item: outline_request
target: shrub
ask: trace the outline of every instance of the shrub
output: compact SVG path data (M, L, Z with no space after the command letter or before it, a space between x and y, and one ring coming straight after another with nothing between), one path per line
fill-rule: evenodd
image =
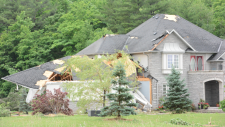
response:
M3 102L0 106L0 117L6 117L10 115L10 110L8 109L6 109L6 104L4 103Z
M69 108L69 101L68 99L64 99L67 94L67 92L61 92L59 87L59 89L54 89L54 94L52 94L52 92L47 90L45 94L41 95L36 95L32 101L32 110L35 112L32 112L32 116L33 115L39 112L44 114L49 113L53 113L57 114L58 113L62 113L66 115L73 115L72 111L73 110Z
M192 124L186 123L188 122L181 120L183 119L177 118L175 119L171 119L170 123L176 125L187 125L187 126Z
M26 89L23 89L22 92L19 106L19 111L21 112L25 112L27 115L29 110L30 110L30 106L27 102L26 104L26 100L27 94Z
M191 108L192 111L195 111L196 109L195 105L192 103Z
M10 109L11 111L14 110L18 111L19 107L20 96L18 92L14 93L15 92L10 92L8 96L7 97L7 98L2 99L6 102L4 103L7 103L6 107Z
M222 102L221 100L219 104L221 109L225 112L225 98Z

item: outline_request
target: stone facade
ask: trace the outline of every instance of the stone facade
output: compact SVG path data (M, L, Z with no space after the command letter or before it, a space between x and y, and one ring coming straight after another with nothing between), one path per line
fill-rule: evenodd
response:
M220 82L219 87L219 101L223 100L225 94L224 93L223 83L224 79L224 72L215 70L213 71L205 71L207 70L211 70L211 68L217 64L219 63L214 62L208 62L207 59L213 54L211 53L190 53L186 52L182 54L182 67L179 68L180 72L182 72L181 76L181 80L182 79L186 80L183 82L186 84L186 88L188 88L188 91L190 95L190 99L192 100L196 107L200 99L201 98L205 100L205 87L204 83L207 81L213 80L215 79ZM167 84L166 77L169 75L167 74L162 73L163 59L163 52L164 44L167 43L178 43L181 49L186 50L189 46L179 38L176 34L172 33L156 48L161 52L152 52L135 55L134 53L133 56L135 56L135 60L138 60L138 55L141 56L139 55L147 56L148 62L148 70L151 75L152 76L159 81L157 83L156 80L153 80L152 85L152 102L153 108L157 108L159 103L159 99L163 96L163 84ZM190 57L193 56L203 56L203 65L204 70L202 71L189 71ZM225 63L222 63L223 66L225 66Z

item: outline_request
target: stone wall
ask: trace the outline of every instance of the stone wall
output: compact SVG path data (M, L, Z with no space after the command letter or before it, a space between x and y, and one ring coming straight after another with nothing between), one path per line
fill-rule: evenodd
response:
M219 87L219 96L220 100L224 98L223 96L224 94L224 87L223 82L224 76L222 71L211 71L205 72L207 71L198 72L198 71L196 72L189 72L188 75L188 87L190 95L190 99L192 100L196 107L200 99L204 99L205 101L205 82L215 80L219 81L220 86Z
M181 79L185 79L184 83L186 84L186 88L188 88L188 92L190 93L190 98L196 106L199 101L200 98L206 98L204 97L203 96L203 81L212 78L217 78L223 81L224 81L223 73L221 70L219 75L216 71L208 73L204 71L200 72L202 73L192 72L189 73L190 56L194 55L197 56L203 56L204 70L209 70L210 66L210 63L206 60L213 54L207 53L200 53L202 54L196 53L184 53L183 56L183 72L181 75ZM157 83L156 80L153 80L152 85L152 102L153 108L157 108L158 106L158 102L160 98L163 94L163 84L167 83L166 78L169 74L163 74L162 71L162 52L154 52L145 54L148 56L149 62L148 66L149 70L148 70L151 75L159 81ZM183 41L174 34L170 34L157 48L158 50L162 51L165 43L178 43L181 49L186 50L188 47ZM225 94L223 94L224 89L220 85L220 99L221 101L221 96L225 96Z

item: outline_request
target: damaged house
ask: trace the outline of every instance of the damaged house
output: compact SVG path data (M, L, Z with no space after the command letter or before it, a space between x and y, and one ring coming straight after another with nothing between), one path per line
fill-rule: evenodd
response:
M166 95L168 89L166 78L171 72L172 65L178 70L179 70L188 90L191 99L196 107L200 99L204 99L213 108L218 102L224 99L224 76L225 42L220 38L176 15L157 14L128 33L119 35L106 35L76 54L80 56L86 55L92 58L96 55L104 55L105 53L112 54L116 53L116 50L122 50L131 55L135 61L139 61L139 65L143 68L144 73L140 74L137 73L137 77L141 84L139 90L147 101L155 108L157 108L161 97ZM66 81L70 81L71 82L79 80L73 73L72 71L66 68L60 67L60 65L63 65L63 61L71 57L69 56L54 61L48 62L39 66L28 69L2 78L3 79L28 88L36 93L41 92L41 87L47 86L51 83L54 88L54 83Z

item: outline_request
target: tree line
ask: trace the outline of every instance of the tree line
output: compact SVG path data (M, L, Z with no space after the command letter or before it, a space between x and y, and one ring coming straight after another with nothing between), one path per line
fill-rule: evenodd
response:
M154 15L160 13L171 14L178 15L191 22L221 38L225 38L225 0L145 0L0 0L0 78L41 64L54 59L69 55L73 55L89 45L101 37L106 34L125 34ZM0 81L0 98L7 97L8 93L15 90L15 84L1 80Z

